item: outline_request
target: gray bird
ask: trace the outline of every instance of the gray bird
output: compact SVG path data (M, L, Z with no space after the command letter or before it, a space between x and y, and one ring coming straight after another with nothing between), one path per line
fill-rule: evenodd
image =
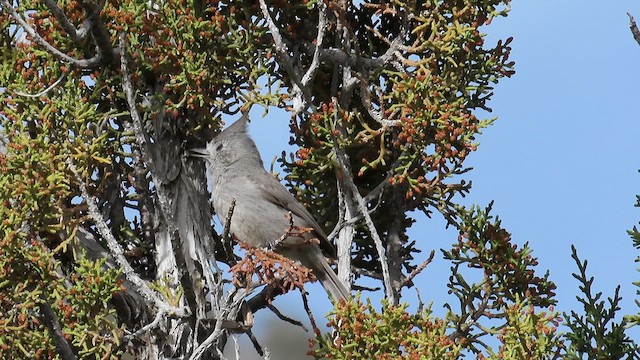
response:
M255 247L273 247L276 252L290 259L297 261L311 270L331 297L335 300L350 298L350 293L331 268L323 253L333 254L334 250L323 231L308 211L284 186L265 170L258 150L254 142L247 133L247 119L246 115L218 134L204 149L195 149L191 152L193 156L205 158L209 162L208 175L211 186L214 209L224 226L233 198L236 202L229 229L231 234L237 239ZM294 226L300 228L314 229L299 236L290 236L279 242L291 224L287 216L291 212ZM308 240L314 238L320 241L319 245Z

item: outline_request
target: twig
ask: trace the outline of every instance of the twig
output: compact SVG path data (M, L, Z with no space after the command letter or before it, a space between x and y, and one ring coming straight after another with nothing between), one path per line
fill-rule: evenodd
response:
M384 127L393 127L398 126L401 122L401 120L393 120L385 119L382 114L383 112L374 109L371 100L371 92L368 85L365 81L360 81L360 96L365 106L368 113L373 119ZM379 105L382 106L382 104Z
M382 269L383 281L387 298L393 305L395 302L395 295L389 272L389 266L387 262L386 251L384 247L375 225L370 215L365 202L353 180L349 163L345 151L338 146L337 141L334 140L334 150L338 164L344 176L342 178L351 193L351 197L355 200L358 209L361 215L364 216L365 222L373 239Z
M315 4L318 6L318 14L319 18L318 23L318 32L315 43L315 48L311 64L310 64L309 68L303 77L301 81L302 85L306 87L312 82L318 69L319 69L321 48L324 37L325 31L327 27L327 22L326 5L324 1L319 1Z
M352 286L352 290L359 292L365 291L376 292L380 290L381 289L379 286L373 287L369 287L361 285L355 284Z
M37 98L44 95L53 89L60 83L61 83L68 73L64 72L55 82L48 87L41 91L35 94L30 94L22 92L16 90L13 92L17 95L25 97L33 98Z
M234 255L233 250L232 241L230 237L230 227L234 210L236 203L236 198L234 197L231 202L228 212L226 216L224 230L223 228L222 240L225 252L227 253L227 258L232 266L236 264L236 259ZM217 262L215 265L217 269Z
M432 250L429 257L421 264L411 272L408 276L404 277L401 281L397 286L396 290L399 291L414 278L428 266L433 260L435 255L435 251L433 250Z
M89 195L84 181L78 173L75 165L72 161L70 157L67 157L66 162L76 179L82 196L87 206L88 215L94 223L98 232L107 243L107 246L116 263L122 270L126 279L132 283L147 302L153 304L159 310L174 316L183 317L188 315L188 310L185 308L178 308L171 306L159 298L155 292L151 290L145 281L141 279L126 259L124 255L124 251L111 232L108 226L101 215L94 198Z
M111 43L111 37L100 17L100 14L105 3L105 1L101 1L98 3L94 3L94 0L78 0L87 15L87 19L90 24L89 30L90 30L97 47L99 55L105 60L110 61L114 59L114 50ZM124 52L124 48L120 50Z
M283 234L270 248L272 249L276 247L282 243L290 236L292 231L294 227L294 221L293 216L291 211L287 211L289 212L284 216L288 219L289 223L288 227Z
M313 315L311 311L308 303L308 299L306 294L307 293L302 290L300 292L302 297L303 303L304 308L307 313L308 316L314 332L314 334L320 334L321 332L319 328L317 326Z
M215 319L215 325L214 329L211 333L193 352L189 358L189 360L196 360L201 358L215 343L222 335L225 330L224 324L228 323L226 319L235 319L242 304L248 293L245 289L235 289L226 297L226 303L223 304L217 309Z
M2 7L4 7L11 15L23 28L37 44L41 46L48 52L58 60L69 63L75 67L84 68L90 68L100 64L103 59L101 53L96 54L95 56L89 59L84 59L80 60L73 58L62 52L49 43L36 32L34 28L30 26L16 10L8 0L1 0Z
M633 16L629 13L626 14L629 16L630 22L630 29L636 42L640 45L640 31Z
M265 0L259 0L261 10L266 21L275 46L276 54L280 60L280 64L289 76L292 83L293 83L292 90L294 101L294 114L302 111L311 100L311 94L307 86L302 85L300 74L294 66L287 47L277 26L273 20L270 13Z
M305 331L309 331L308 330L304 325L303 323L299 321L286 316L279 311L273 304L267 304L267 308L273 312L277 317L284 321L300 327Z
M424 308L424 303L421 297L421 295L418 287L415 288L415 289L418 301L418 304L416 313L421 314Z
M339 217L339 221L331 232L327 237L330 240L336 237L341 229L347 226L350 226L362 220L364 216L359 214L359 215L353 217L348 220L344 220L343 217ZM379 200L372 208L368 210L369 214L373 214L379 207L381 203ZM365 203L369 203L371 200L369 197L370 193L364 197ZM382 192L377 192L376 196L380 197L382 196ZM338 201L345 201L340 199L342 198L340 196ZM342 204L338 205L342 208ZM377 186L380 187L380 185Z
M79 35L77 30L75 27L60 8L54 0L43 0L45 5L56 19L64 31L68 34L69 38L77 44L80 44L85 37ZM86 36L86 32L82 35Z
M127 340L131 340L143 335L147 332L152 330L156 328L160 323L162 321L166 314L167 313L161 310L156 313L156 316L152 322L144 326L138 330L130 334L126 335L125 335L124 339Z
M480 303L476 309L466 321L458 326L456 331L447 336L449 339L455 341L459 337L467 333L470 327L477 322L477 321L484 313L488 305L489 300L494 293L491 291L486 291Z
M137 111L133 87L130 76L128 62L126 52L125 33L120 33L119 38L119 42L121 49L121 58L122 84L129 110L130 115L133 125L133 130L141 155L143 161L153 168L154 164L153 160L147 150L150 142L148 136L144 130L140 116ZM157 188L160 188L160 179L155 175L155 171L150 171Z
M196 360L201 358L204 354L214 343L222 334L223 328L223 321L221 321L222 316L218 316L214 330L193 352L189 360Z
M257 353L261 356L265 356L265 349L260 345L257 339L251 330L248 330L245 332L251 341Z
M374 279L381 280L384 278L378 273L374 271L369 270L353 266L352 269L353 272L359 275L362 275L367 276Z

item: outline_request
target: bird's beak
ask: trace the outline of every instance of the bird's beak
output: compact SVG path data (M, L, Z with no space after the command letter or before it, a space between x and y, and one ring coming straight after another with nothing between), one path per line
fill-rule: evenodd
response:
M208 151L204 148L201 148L197 149L192 149L188 152L188 156L192 157L203 158L207 158L210 156Z

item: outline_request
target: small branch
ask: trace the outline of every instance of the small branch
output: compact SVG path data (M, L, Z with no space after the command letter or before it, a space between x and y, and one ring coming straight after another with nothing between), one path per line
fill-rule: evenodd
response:
M70 345L66 339L62 330L57 316L42 293L41 298L42 301L39 305L40 311L42 315L43 321L51 333L53 338L55 341L58 354L64 360L75 360L77 358Z
M301 290L300 292L302 297L303 303L304 308L309 318L314 334L320 334L321 332L319 328L317 326L314 318L309 306L308 300L307 296L305 292Z
M167 315L165 311L161 310L156 313L156 316L152 322L144 326L138 330L133 333L129 334L124 337L125 340L132 340L138 337L143 335L147 332L152 330L158 327L160 323L164 318Z
M266 308L269 303L270 299L272 299L276 296L283 294L283 290L280 288L274 288L269 286L265 286L259 293L254 296L245 302L247 306L251 312L256 313L258 310Z
M321 48L324 37L325 31L327 27L327 22L326 5L324 1L318 1L316 4L318 7L319 20L318 25L318 35L317 33L315 48L311 65L303 77L301 82L303 86L308 87L315 77L320 64L320 56Z
M478 306L464 323L458 325L457 330L447 336L450 340L454 341L461 336L468 333L470 327L477 322L478 319L484 314L486 309L488 305L489 300L493 293L492 291L486 291L484 296L483 296L482 300Z
M70 39L77 44L80 44L84 38L79 35L77 30L67 17L63 11L57 4L55 0L43 0L45 5L56 19L64 31L68 34Z
M268 350L267 350L260 345L257 339L251 330L248 330L245 332L251 341L257 353L261 356L265 356L265 354L268 354Z
M121 58L122 84L129 110L130 115L133 125L133 131L135 135L137 144L140 150L141 156L143 161L153 168L154 162L147 150L150 142L148 136L144 130L140 116L137 111L133 86L131 81L126 53L125 33L120 33L119 38L121 50ZM160 179L155 176L155 171L151 171L151 174L156 187L160 188L161 184Z
M80 68L90 68L98 65L102 62L102 57L100 53L89 59L84 59L80 60L73 58L62 52L49 43L36 32L34 28L30 26L16 10L8 0L1 0L2 7L4 7L19 24L31 37L37 44L41 46L54 57L59 60Z
M640 45L640 31L633 16L629 13L626 14L629 16L630 22L630 29L634 38L639 45Z
M374 271L361 268L354 266L352 266L352 272L353 272L359 275L363 275L377 280L382 280L383 278L380 274Z
M327 237L327 239L334 239L338 235L339 231L345 227L350 226L362 220L365 217L359 214L359 215L353 217L348 220L344 220L343 217L339 217L339 221L331 232ZM382 202L378 201L372 208L368 210L369 214L373 214L380 206ZM365 204L371 202L372 198L370 198L371 193L364 197ZM382 192L380 191L376 195L380 199ZM340 198L339 196L339 201L345 201ZM379 184L374 191L380 186ZM343 205L341 204L338 206L342 207Z
M62 82L65 77L66 77L67 73L65 72L52 84L48 87L41 91L35 94L30 94L18 91L14 91L15 94L20 96L32 98L37 98L44 95L53 89L59 84Z
M308 330L304 325L303 323L299 321L286 316L279 311L273 304L267 304L267 308L273 312L278 318L284 321L300 327L305 331L307 332Z
M223 324L222 317L222 313L217 319L215 328L213 332L194 350L189 360L195 360L200 359L209 348L214 345L214 343L222 334L223 329L222 324Z
M100 17L100 14L105 3L104 0L97 4L93 2L95 0L80 0L79 2L87 15L87 19L89 22L89 29L96 43L99 55L108 62L114 59L114 50L111 41L111 37Z
M379 258L382 270L384 287L387 299L393 304L396 302L394 290L389 271L389 266L387 262L386 251L372 219L370 215L365 202L353 180L352 174L347 156L344 150L338 146L337 141L334 139L334 150L338 164L343 175L342 179L350 192L352 197L355 201L359 212L364 218L375 245Z
M393 120L385 119L382 114L383 112L374 109L371 100L371 92L366 82L361 80L360 85L360 96L367 111L370 116L377 122L384 127L393 127L397 126L401 124L401 120ZM382 106L382 104L379 105Z
M230 237L230 226L232 218L236 203L236 198L234 197L231 202L225 221L225 224L222 236L222 240L225 252L226 252L227 258L231 266L234 266L236 263L236 259L233 252L233 248L232 241ZM215 265L217 268L217 263Z
M248 293L245 289L234 289L227 296L224 302L216 309L215 316L215 326L212 332L193 352L189 358L189 360L196 360L201 358L222 336L229 319L233 319L234 323ZM242 330L246 332L246 328Z
M418 300L418 304L416 313L422 313L422 312L424 308L424 303L423 301L418 287L415 288L417 298Z
M415 269L398 284L396 289L398 292L414 278L426 268L433 260L435 255L435 251L433 250L432 250L428 259L427 259Z
M284 70L287 72L293 85L292 91L294 99L294 114L302 111L311 100L311 94L307 86L304 86L301 81L301 76L294 66L287 47L277 26L273 20L270 13L265 0L259 0L260 7L274 42L276 53Z
M366 291L372 292L376 292L380 290L381 289L379 286L375 287L369 287L361 285L355 284L352 286L352 290L359 292Z

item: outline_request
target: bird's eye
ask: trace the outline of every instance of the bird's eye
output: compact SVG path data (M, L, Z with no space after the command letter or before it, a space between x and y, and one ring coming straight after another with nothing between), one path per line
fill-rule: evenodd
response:
M220 151L223 147L223 144L218 144L216 148L216 151Z

